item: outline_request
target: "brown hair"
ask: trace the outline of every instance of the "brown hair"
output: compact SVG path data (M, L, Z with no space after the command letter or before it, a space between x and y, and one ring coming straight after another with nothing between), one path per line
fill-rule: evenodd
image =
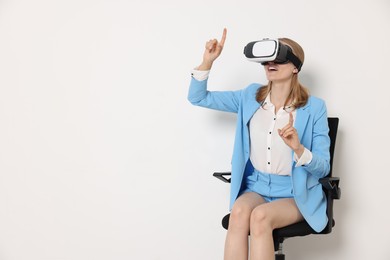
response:
M299 82L298 77L298 73L294 73L292 77L291 86L291 90L289 95L285 102L284 106L288 106L287 102L293 102L294 108L303 107L307 102L309 97L309 93L307 89ZM288 38L279 38L280 42L287 45L291 48L293 52L300 60L303 65L304 61L304 52L302 48L299 44L292 40ZM260 103L262 103L270 92L272 88L272 83L270 80L267 85L263 87L259 88L256 94L256 100Z

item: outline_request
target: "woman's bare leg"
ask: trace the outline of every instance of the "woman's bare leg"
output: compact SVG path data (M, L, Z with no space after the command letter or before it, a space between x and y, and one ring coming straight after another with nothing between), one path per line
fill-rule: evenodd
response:
M265 203L264 199L258 193L249 192L245 193L238 198L234 204L230 215L229 226L227 233L225 244L224 259L227 260L248 260L248 237L250 224L250 220L253 209L262 204Z
M250 219L250 260L275 260L272 232L274 229L282 227L301 221L303 217L296 205L294 199L286 198L288 199L282 199L260 205L253 209Z

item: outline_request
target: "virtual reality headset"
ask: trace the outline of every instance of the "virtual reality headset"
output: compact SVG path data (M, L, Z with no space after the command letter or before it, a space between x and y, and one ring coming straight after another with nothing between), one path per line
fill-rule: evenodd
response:
M247 44L244 49L244 54L249 61L258 62L265 66L269 62L273 62L277 64L285 64L289 62L293 63L299 72L302 66L302 63L298 57L293 54L292 49L288 46L282 43L277 39L272 39L266 38L259 41L254 41Z

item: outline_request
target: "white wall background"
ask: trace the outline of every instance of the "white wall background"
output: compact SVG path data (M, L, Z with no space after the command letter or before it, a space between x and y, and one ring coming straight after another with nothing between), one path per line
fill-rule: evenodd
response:
M390 2L386 0L276 1L205 1L72 0L62 1L38 0L0 0L0 260L168 259L222 259L225 232L220 225L221 218L228 210L228 186L211 177L212 171L229 170L233 140L235 116L191 106L186 99L191 69L200 63L204 42L211 38L220 38L223 27L228 27L228 36L223 54L215 64L210 80L210 88L214 90L239 89L252 82L266 82L261 66L246 61L241 53L246 42L264 37L291 37L303 45L307 56L300 78L313 94L326 100L330 116L337 116L341 119L333 173L342 178L343 199L335 203L336 226L332 234L287 240L284 247L289 259L362 259L389 259L387 234L390 230L388 198L390 175L388 164L389 121Z

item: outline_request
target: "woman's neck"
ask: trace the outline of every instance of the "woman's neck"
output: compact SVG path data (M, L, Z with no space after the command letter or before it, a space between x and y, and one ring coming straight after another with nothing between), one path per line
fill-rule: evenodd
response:
M286 102L289 97L291 90L291 84L289 83L291 82L283 84L274 82L272 84L272 89L270 95L271 101L274 105L276 109L275 113L276 112L282 107L284 106Z

